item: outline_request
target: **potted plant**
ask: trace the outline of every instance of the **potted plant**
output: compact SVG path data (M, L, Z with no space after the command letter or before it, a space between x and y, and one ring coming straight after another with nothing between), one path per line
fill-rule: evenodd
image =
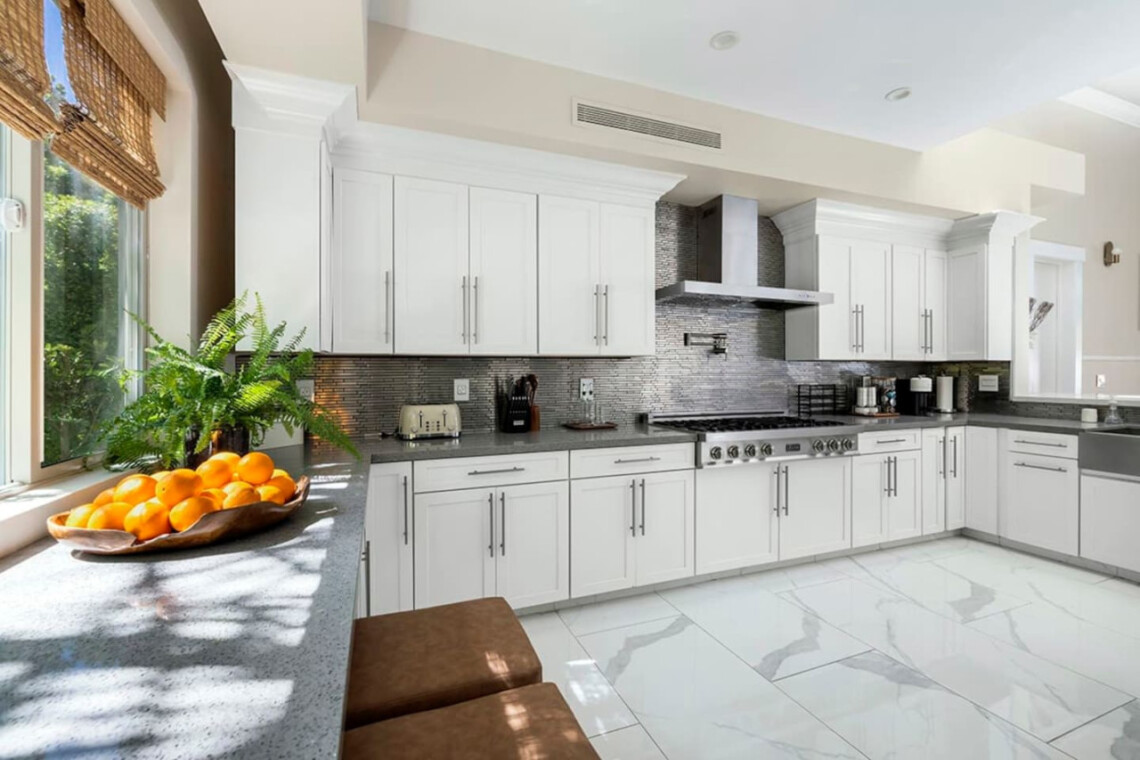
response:
M296 380L309 376L313 365L312 350L297 350L305 331L285 341L286 323L269 328L259 296L253 310L247 310L245 293L212 317L197 346L189 350L164 340L149 324L135 316L153 341L145 351L148 362L143 370L122 372L120 381L124 391L132 381L141 380L141 395L104 426L99 437L107 445L103 465L109 469L134 468L153 469L195 465L217 451L226 450L245 453L262 442L266 430L280 422L290 434L298 427L359 457L351 441L327 410L301 395ZM226 369L240 342L249 337L251 345L248 354L237 358L232 369Z

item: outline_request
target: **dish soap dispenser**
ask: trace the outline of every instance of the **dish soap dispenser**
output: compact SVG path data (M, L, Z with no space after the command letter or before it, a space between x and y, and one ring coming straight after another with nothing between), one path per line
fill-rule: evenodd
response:
M1109 406L1104 420L1104 424L1109 425L1116 425L1123 424L1123 420L1119 412L1117 403L1115 397L1111 397Z

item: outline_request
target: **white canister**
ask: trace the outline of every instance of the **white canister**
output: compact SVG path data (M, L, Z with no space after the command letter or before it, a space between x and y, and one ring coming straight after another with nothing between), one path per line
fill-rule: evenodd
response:
M1098 412L1096 408L1082 408L1081 415L1081 421L1084 423L1098 423Z
M954 382L955 378L952 376L940 376L936 378L936 390L935 407L936 411L947 413L954 411Z

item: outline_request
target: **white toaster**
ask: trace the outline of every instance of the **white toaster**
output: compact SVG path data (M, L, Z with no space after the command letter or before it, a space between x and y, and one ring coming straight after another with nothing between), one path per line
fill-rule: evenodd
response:
M459 407L455 404L429 404L427 405L405 405L401 407L396 435L400 439L410 440L426 438L458 438L462 429Z

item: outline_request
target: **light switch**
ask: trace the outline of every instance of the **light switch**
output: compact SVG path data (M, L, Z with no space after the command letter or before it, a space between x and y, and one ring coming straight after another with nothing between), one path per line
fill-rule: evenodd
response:
M453 400L456 402L465 402L470 400L470 390L469 379L453 379L454 387Z

